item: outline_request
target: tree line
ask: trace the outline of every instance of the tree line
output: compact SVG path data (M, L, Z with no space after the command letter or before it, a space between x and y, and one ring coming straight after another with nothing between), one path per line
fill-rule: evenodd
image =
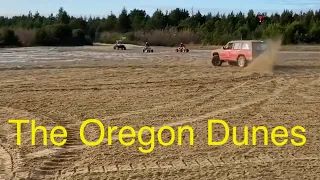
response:
M24 15L9 17L0 16L0 44L7 46L13 46L20 45L24 46L41 45L53 46L56 45L90 45L94 42L115 43L116 40L125 37L124 42L140 44L147 40L150 45L155 45L174 46L181 42L199 44L208 44L221 45L231 40L240 39L261 39L281 37L283 44L314 43L320 43L320 10L312 10L297 13L289 10L285 10L281 13L274 13L270 15L249 10L247 13L240 12L227 14L215 13L201 14L199 11L195 13L179 8L164 12L157 9L152 15L148 15L145 10L139 9L134 9L129 12L124 8L121 13L117 16L111 12L107 17L75 17L70 15L61 7L55 15L45 16L41 15L37 12ZM258 18L259 14L264 17L260 23Z

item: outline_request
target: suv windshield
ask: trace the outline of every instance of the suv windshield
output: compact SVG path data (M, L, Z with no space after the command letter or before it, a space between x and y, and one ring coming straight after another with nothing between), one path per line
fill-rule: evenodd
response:
M264 51L268 49L268 45L264 42L254 42L253 45L253 50L260 51Z

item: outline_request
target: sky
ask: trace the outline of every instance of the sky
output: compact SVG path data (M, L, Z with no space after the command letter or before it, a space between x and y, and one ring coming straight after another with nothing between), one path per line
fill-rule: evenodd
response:
M293 10L298 12L301 10L306 11L310 9L320 9L320 0L227 0L229 1L221 0L120 0L63 0L1 0L0 12L0 16L9 16L26 14L30 11L34 12L38 11L42 15L48 15L52 13L56 14L60 6L63 7L70 15L77 16L96 16L105 17L112 12L116 15L118 15L124 6L129 11L135 8L146 10L147 13L151 15L157 8L163 10L171 10L177 8L183 8L191 12L192 8L195 13L199 10L199 12L206 14L211 11L214 14L218 12L224 13L228 13L232 11L237 12L241 11L246 13L249 9L253 9L256 12L267 12L268 14L274 12L281 12L285 9Z

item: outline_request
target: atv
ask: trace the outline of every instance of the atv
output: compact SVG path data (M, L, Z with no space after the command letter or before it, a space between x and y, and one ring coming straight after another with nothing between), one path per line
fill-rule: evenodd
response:
M153 52L153 49L150 47L144 47L142 51L143 53L146 52Z
M113 48L119 50L119 49L124 50L126 50L126 47L121 40L117 40L116 43Z
M176 52L190 52L188 51L190 50L185 47L178 47L176 50Z

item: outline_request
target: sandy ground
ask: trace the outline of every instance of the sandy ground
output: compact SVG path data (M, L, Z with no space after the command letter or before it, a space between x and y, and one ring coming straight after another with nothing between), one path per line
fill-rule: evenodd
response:
M188 53L176 53L173 48L154 48L155 53L143 54L140 47L134 46L125 51L112 50L108 45L98 47L41 47L10 49L0 49L0 117L1 121L0 144L0 177L5 179L161 179L316 179L320 177L319 145L320 137L319 109L320 101L320 53L316 52L281 51L277 60L273 74L252 73L234 66L213 67L210 63L210 50L192 50ZM141 145L136 137L133 146L125 147L119 143L116 130L112 137L114 144L108 145L105 140L99 146L87 147L81 141L79 135L80 126L83 121L91 118L100 119L106 130L106 139L108 134L107 126L131 126L137 131L144 126L154 126L156 130L166 124L177 130L178 126L191 126L194 131L194 146L189 146L189 134L183 134L182 145L178 145L176 136L172 145L166 147L159 145L156 132L153 152L146 154L139 152L139 146L147 150L149 146ZM37 125L46 126L49 137L51 128L60 125L66 127L68 133L67 142L63 147L54 147L48 136L48 146L42 145L42 132L37 133L36 146L31 146L31 124L22 125L22 146L16 146L16 126L8 123L8 119L35 119ZM208 135L208 119L223 119L230 127L230 135L228 143L220 146L211 146L207 145ZM270 136L272 129L277 126L285 126L288 130L288 143L279 148L273 144ZM300 141L291 134L291 129L295 126L304 126L306 142L303 146L297 147L291 144L291 138ZM252 145L251 135L253 126L267 126L269 145L263 145L263 133L258 133L256 145ZM99 128L94 125L88 125L85 130L86 138L93 141L99 139ZM236 146L232 140L234 134L240 142L244 138L243 126L249 126L249 146ZM223 139L225 130L220 126L216 125L213 132L214 138ZM162 133L163 141L168 142L171 137L167 130ZM233 126L237 127L236 136L232 131ZM145 138L146 142L151 135L146 134Z

